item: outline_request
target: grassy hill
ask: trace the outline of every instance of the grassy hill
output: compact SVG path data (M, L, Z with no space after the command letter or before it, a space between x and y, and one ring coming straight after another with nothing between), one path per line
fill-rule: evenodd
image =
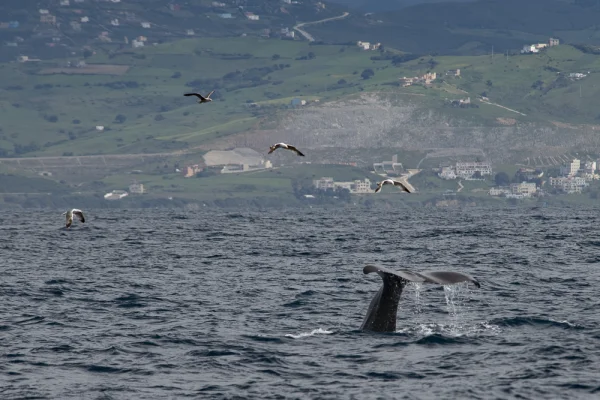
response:
M359 50L356 46L328 45L313 45L303 42L248 37L244 38L186 39L173 43L123 51L101 46L86 61L88 66L66 68L61 60L37 62L0 64L0 86L3 95L0 99L0 152L1 156L48 155L70 155L169 152L200 146L233 133L252 130L289 111L291 99L305 99L310 107L363 91L376 91L410 95L415 104L462 118L492 124L500 118L533 122L549 120L574 124L595 124L600 116L595 104L600 96L600 56L565 45L554 47L535 55L455 56L425 56L406 62L398 62L400 53L391 49L383 53ZM399 87L399 77L421 75L428 71L438 72L438 79L428 88L421 86ZM188 91L208 92L216 90L211 104L198 105L193 98L181 96ZM471 97L474 108L452 108L449 101ZM445 71L458 68L462 71L460 77L446 77ZM568 77L572 73L586 73L581 81ZM476 100L479 95L486 96L494 106ZM95 126L104 126L104 131L98 131Z

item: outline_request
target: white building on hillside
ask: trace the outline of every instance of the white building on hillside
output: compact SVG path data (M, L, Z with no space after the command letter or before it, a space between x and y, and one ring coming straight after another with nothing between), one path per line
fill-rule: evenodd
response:
M342 182L335 182L332 177L323 177L317 180L313 180L313 185L316 189L321 190L334 189L346 189L350 191L350 193L356 194L363 193L373 193L373 190L371 188L371 182L367 177L363 180L358 180Z
M371 181L367 178L365 178L365 179L361 181L359 180L355 180L351 189L350 188L351 193L370 193L374 191L371 188Z
M141 194L145 193L144 185L140 183L136 182L133 182L129 187L129 192L132 194Z
M523 183L515 184L511 184L511 193L514 194L518 195L522 195L525 197L530 197L537 192L537 188L535 183L521 182Z
M475 175L478 171L481 176L492 175L492 169L490 163L486 162L458 162L456 165L456 176L465 179L472 179L474 174Z
M404 172L402 163L399 163L397 154L392 156L392 161L382 161L377 163L373 163L373 168L376 173L381 173L385 174L386 173L393 172L398 174Z
M584 178L580 177L565 177L553 178L551 177L549 182L551 186L556 188L562 190L567 193L581 193L582 189L589 185Z
M321 190L334 189L334 179L331 177L323 177L317 180L313 180L313 185L316 189Z
M573 159L570 164L566 165L568 166L561 167L561 175L569 177L573 177L577 174L581 167L581 163L579 159Z

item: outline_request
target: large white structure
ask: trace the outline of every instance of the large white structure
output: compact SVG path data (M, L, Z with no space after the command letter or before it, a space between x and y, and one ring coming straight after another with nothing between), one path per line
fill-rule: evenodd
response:
M239 164L225 165L220 172L224 174L229 173L248 172L253 171L272 168L272 163L268 160L263 160L258 164L254 165L246 164Z
M581 163L579 159L573 159L570 164L564 167L561 167L561 175L569 177L573 177L577 174L581 167Z
M481 176L492 175L492 169L490 163L486 162L457 162L455 169L457 177L465 179L471 179L475 173L479 172Z
M584 178L580 177L575 177L571 176L569 177L550 178L550 185L555 188L560 189L567 193L580 193L584 187L588 186L588 184Z
M321 190L333 189L334 190L339 188L342 189L346 189L355 194L362 193L373 193L373 190L371 188L371 182L367 177L363 180L358 180L343 182L335 182L332 177L323 177L317 180L313 180L313 185L316 189Z
M313 185L316 189L321 190L334 189L334 181L332 177L323 177L317 180L313 180Z
M403 164L398 162L398 155L393 155L391 161L384 161L377 163L373 164L374 171L377 173L385 173L390 172L399 173L403 172Z
M137 182L133 182L129 187L129 192L132 194L143 194L145 193L145 189L143 184Z
M521 182L523 183L516 184L512 184L511 187L511 193L513 194L517 194L522 195L525 197L529 197L537 192L537 188L535 183Z

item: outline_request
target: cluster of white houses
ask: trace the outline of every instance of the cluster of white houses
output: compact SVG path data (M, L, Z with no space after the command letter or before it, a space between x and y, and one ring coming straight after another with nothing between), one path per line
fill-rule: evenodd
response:
M548 181L550 187L557 189L568 194L577 193L581 193L583 189L589 185L589 181L595 179L600 179L600 175L596 174L598 164L594 161L588 161L582 167L580 159L574 159L567 165L560 168L560 177L550 177ZM522 198L531 197L540 193L540 188L533 182L521 182L523 183L513 184L507 187L499 187L490 189L489 194L493 196L498 196L502 195L509 198ZM532 170L525 169L521 169L520 172L526 175L531 175ZM538 173L536 178L541 178L544 173Z
M499 187L493 188L489 190L489 195L494 196L504 196L507 198L518 198L516 199L531 197L537 193L538 189L536 183L523 182L519 183L514 183L507 187Z
M567 193L580 193L582 189L589 185L588 181L600 178L596 173L597 169L597 163L594 161L587 161L582 167L580 159L574 159L567 165L560 168L561 176L556 178L550 178L549 181L550 186L560 189Z
M600 175L597 174L597 163L594 161L587 161L583 165L579 159L573 159L569 164L560 168L560 177L550 177L547 181L549 186L565 193L580 193L585 187L589 186L589 181L595 179L600 179ZM546 181L541 181L544 175L542 171L523 168L518 171L520 176L524 179L521 183L514 183L508 186L497 187L490 189L489 194L493 196L504 196L510 198L525 198L540 194L541 190L533 180L543 185ZM458 162L453 166L443 166L438 171L438 176L443 179L479 180L492 175L492 168L490 162L481 162Z
M559 39L554 38L550 38L548 42L549 43L539 43L535 44L525 45L521 51L522 54L534 53L538 53L541 50L548 47L558 46L560 42L559 43Z

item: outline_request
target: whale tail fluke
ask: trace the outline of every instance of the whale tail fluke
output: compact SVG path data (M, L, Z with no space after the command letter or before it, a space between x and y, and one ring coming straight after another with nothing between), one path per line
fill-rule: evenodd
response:
M363 272L365 274L376 272L385 279L386 275L394 275L408 282L425 283L434 283L444 285L466 282L470 282L479 288L481 286L479 282L469 275L460 272L442 271L437 271L420 273L407 271L394 271L383 267L372 265L368 265L364 267Z
M364 275L375 272L382 277L383 284L370 303L369 308L361 326L361 330L379 332L394 332L396 329L396 322L398 306L402 291L407 282L426 283L434 283L442 285L447 285L465 282L473 283L476 287L480 287L480 283L469 275L457 272L439 271L421 273L406 271L394 271L386 268L373 265L366 265L363 270Z

